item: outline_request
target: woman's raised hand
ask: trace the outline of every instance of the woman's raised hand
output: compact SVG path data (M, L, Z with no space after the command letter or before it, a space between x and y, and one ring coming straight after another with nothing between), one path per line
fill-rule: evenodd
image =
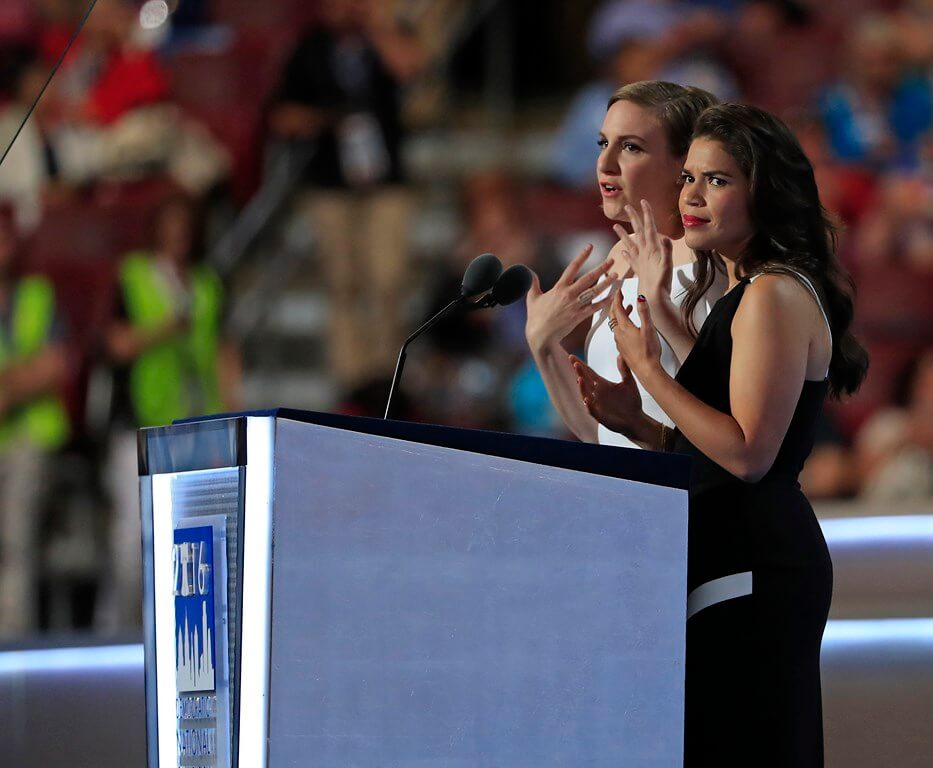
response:
M526 298L527 310L526 337L533 352L543 349L553 342L560 342L581 322L608 305L615 292L611 290L608 295L599 301L594 300L616 279L617 274L608 272L613 265L613 258L608 258L595 268L578 277L579 271L592 252L593 246L588 244L566 268L559 279L549 291L542 292L538 276L534 275L533 282Z
M638 296L637 304L641 327L636 326L629 317L632 307L622 305L621 294L614 296L610 308L610 326L613 330L614 340L621 359L627 367L643 380L650 374L653 368L661 368L660 356L661 352L660 340L651 317L648 300L642 295Z
M613 228L623 245L623 253L628 260L633 271L639 280L639 292L653 301L669 301L672 288L673 267L672 262L673 242L667 237L659 234L652 209L647 200L641 200L641 213L629 204L625 207L633 231L630 235L617 223Z
M590 414L602 425L613 431L628 435L633 431L643 416L641 396L636 382L620 354L617 363L622 377L620 383L613 383L602 377L575 355L570 355L570 359L577 377L577 384L584 404Z

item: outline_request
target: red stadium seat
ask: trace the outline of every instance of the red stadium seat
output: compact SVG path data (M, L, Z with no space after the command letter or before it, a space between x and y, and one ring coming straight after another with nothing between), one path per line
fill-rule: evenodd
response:
M868 351L870 360L869 374L857 396L831 408L840 426L847 435L852 436L870 415L879 408L891 403L900 377L910 362L933 344L933 304L929 300L933 287L933 275L914 274L888 266L864 267L855 270L854 275L859 290L856 300L854 333Z
M41 268L48 262L76 261L90 263L114 258L117 250L116 232L110 213L93 203L82 201L49 208L45 213L41 224L34 235L28 249L30 266Z
M0 43L7 45L14 43L28 42L36 32L32 0L4 0L0 5Z
M233 161L233 193L238 202L245 202L257 187L260 173L260 146L265 108L274 90L285 58L289 53L296 30L269 29L265 30L251 30L222 52L192 52L179 54L168 63L173 98L187 114L205 124L214 136L226 147Z
M241 29L254 29L275 26L300 28L317 17L319 6L318 0L276 0L258 3L253 0L211 0L212 17L215 21L230 24Z
M550 185L536 186L528 191L527 200L530 218L536 229L545 235L555 236L596 229L604 229L609 232L609 224L601 211L600 200L594 181L593 190L589 192L576 191Z
M170 178L160 177L143 180L98 186L93 202L99 207L112 228L112 239L115 254L118 258L128 250L144 247L148 244L151 234L150 230L155 213L162 202L181 190Z
M913 339L917 343L933 344L933 303L929 300L933 292L933 274L912 272L890 265L860 266L854 270L854 277L859 290L856 302L856 319L859 329L875 338L886 337L894 339L904 337Z
M829 409L834 417L834 421L846 436L850 437L854 436L863 423L878 409L892 403L900 377L911 361L917 358L928 345L911 339L896 341L886 338L878 340L863 335L858 338L868 351L870 362L868 374L859 392L854 396L839 403L831 402Z
M300 28L269 28L271 29L238 31L235 40L221 50L195 50L179 52L165 63L169 73L171 93L174 100L183 107L197 107L247 105L261 107L276 85L284 62L291 50Z

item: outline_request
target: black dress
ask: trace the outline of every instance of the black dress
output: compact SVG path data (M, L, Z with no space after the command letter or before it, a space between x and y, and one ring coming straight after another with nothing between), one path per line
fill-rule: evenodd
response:
M827 381L806 381L774 465L758 483L744 483L705 456L678 432L672 450L693 456L690 492L685 738L685 768L740 766L806 768L823 765L820 646L832 598L832 564L820 526L796 479L813 445L816 424L827 390ZM750 280L745 278L716 303L676 378L687 390L720 412L731 413L729 394L732 320Z

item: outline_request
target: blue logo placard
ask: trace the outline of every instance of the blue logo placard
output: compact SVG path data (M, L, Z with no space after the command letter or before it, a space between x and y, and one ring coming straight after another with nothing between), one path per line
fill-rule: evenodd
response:
M176 683L178 693L215 691L215 639L213 526L175 528L173 554L176 659Z

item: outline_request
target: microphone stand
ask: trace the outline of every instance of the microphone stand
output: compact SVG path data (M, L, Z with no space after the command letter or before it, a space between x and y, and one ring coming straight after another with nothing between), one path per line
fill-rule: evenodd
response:
M408 345L424 332L428 330L441 320L467 302L466 296L459 296L442 309L411 334L405 341L400 351L395 369L383 419L389 419L394 396L399 383L406 358L407 349Z

